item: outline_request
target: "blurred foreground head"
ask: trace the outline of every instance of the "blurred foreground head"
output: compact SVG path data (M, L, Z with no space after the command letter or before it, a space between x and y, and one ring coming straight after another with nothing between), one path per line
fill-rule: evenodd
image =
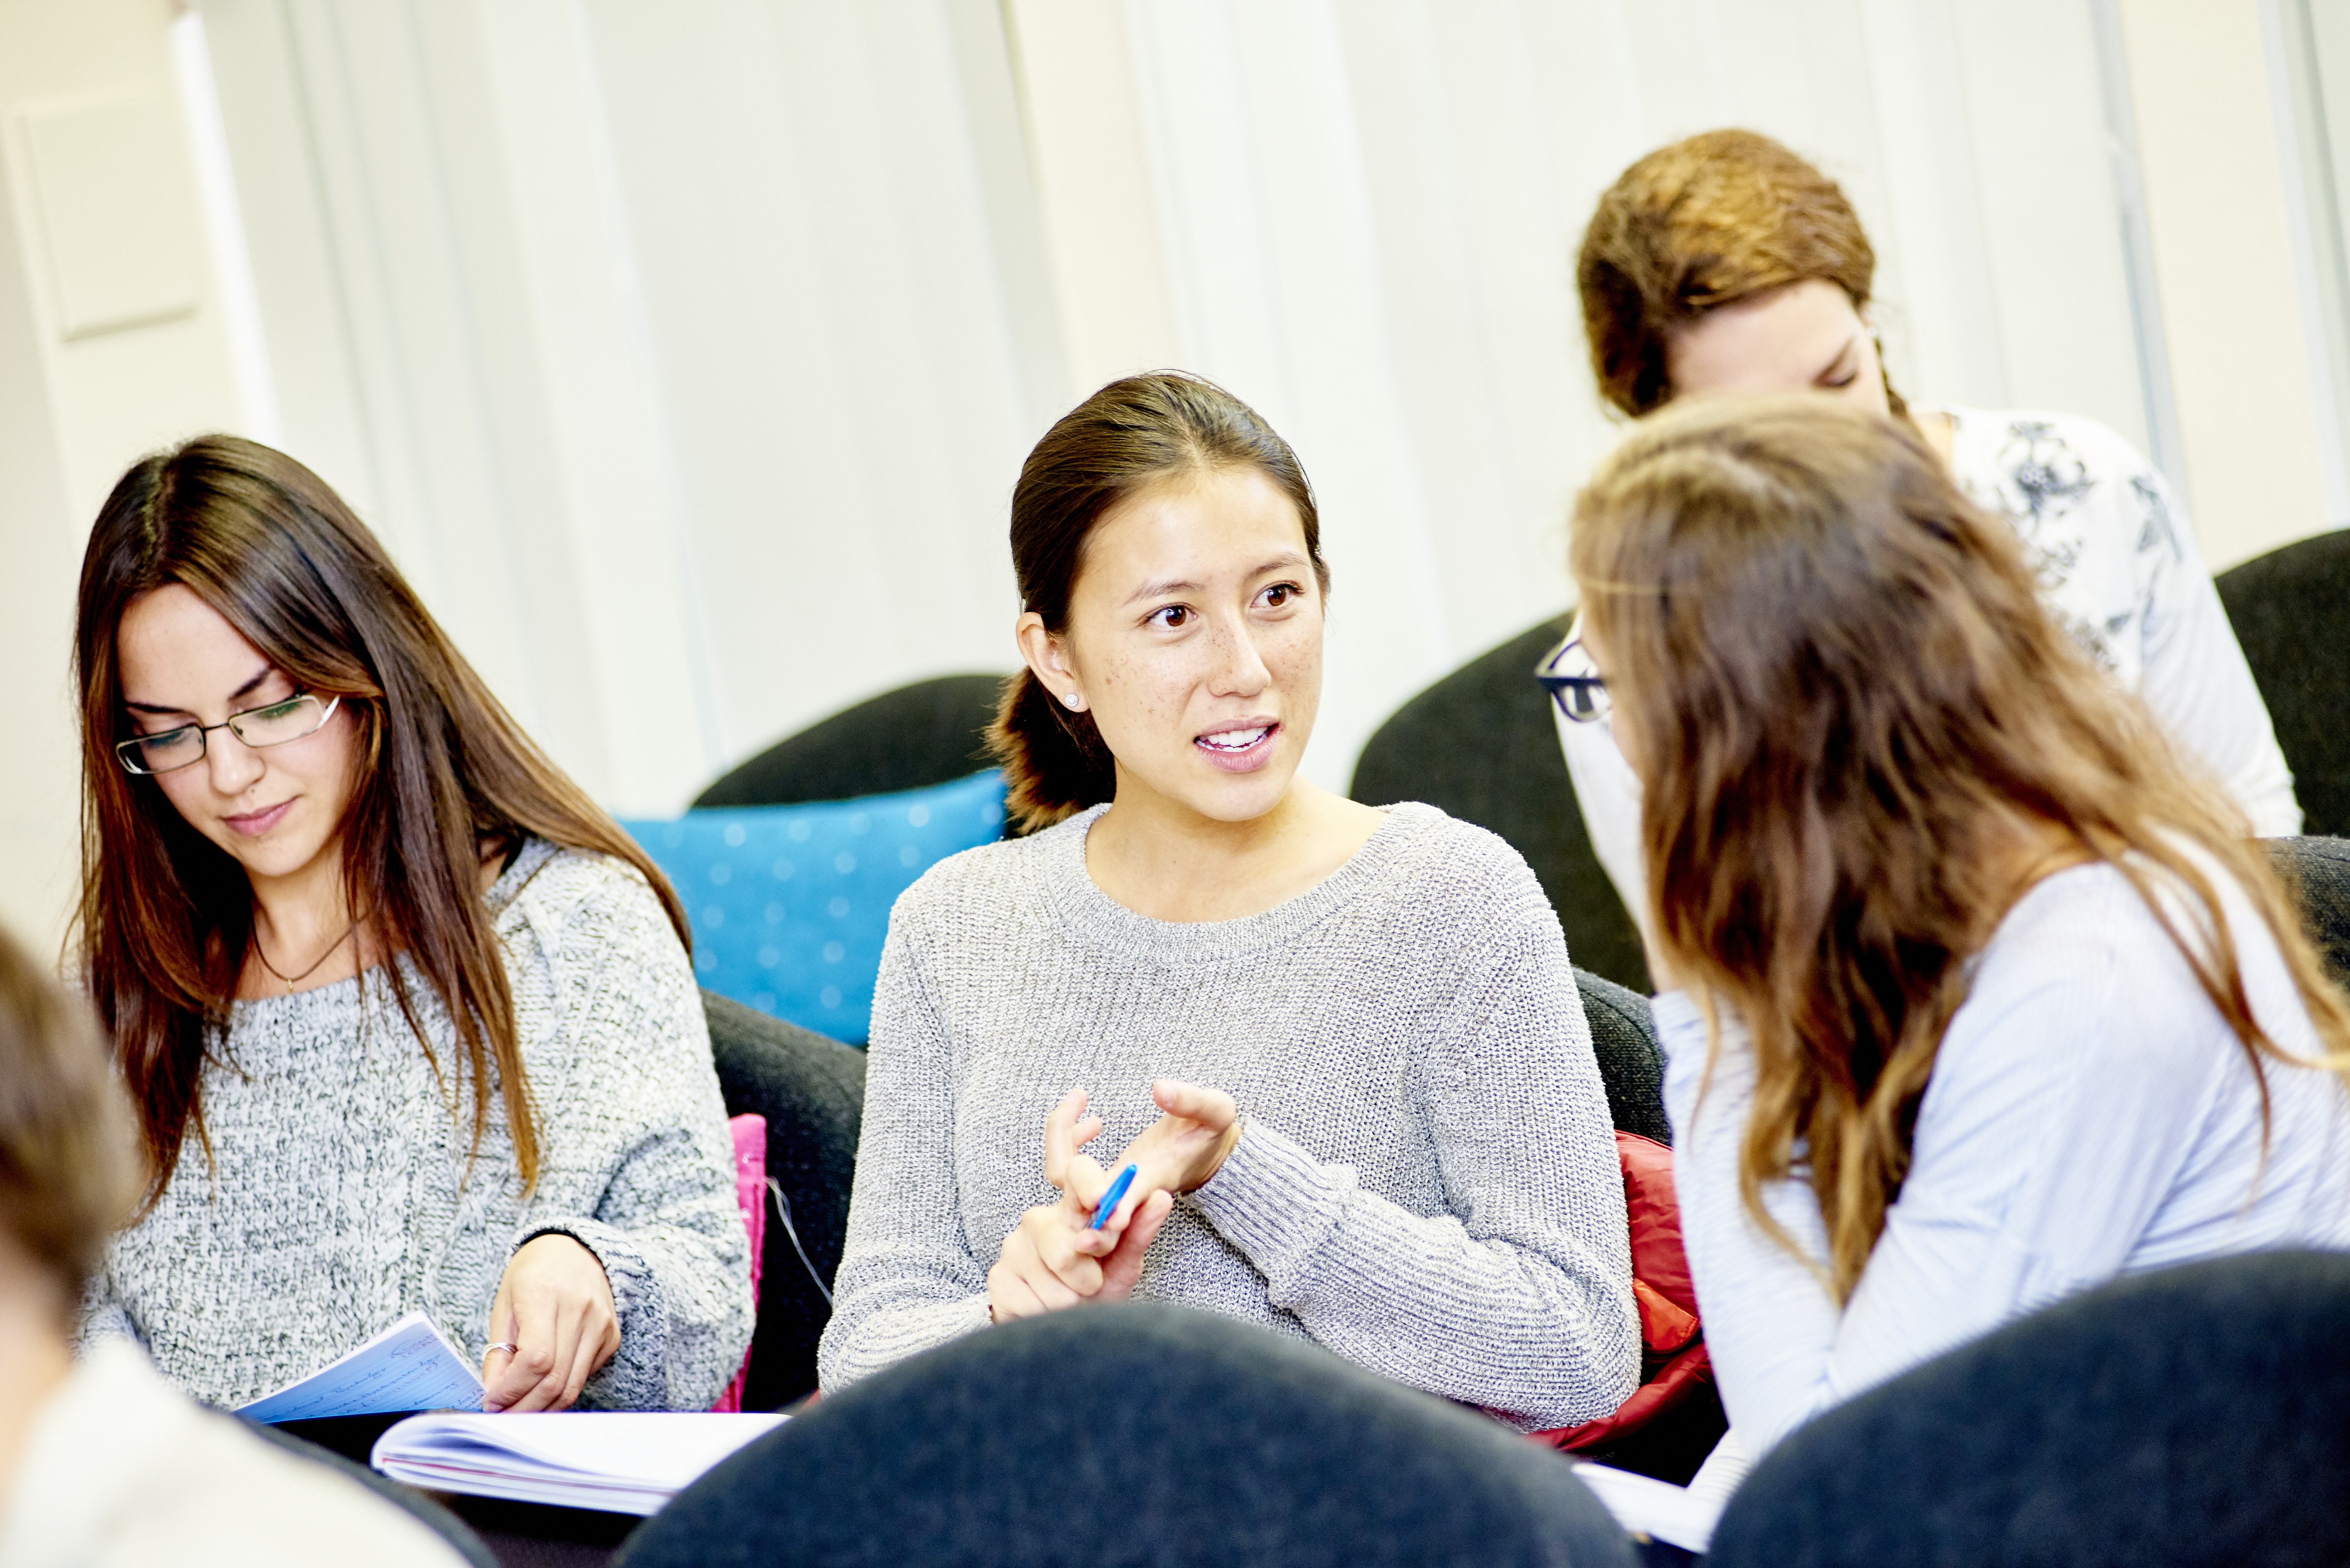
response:
M137 1192L132 1125L104 1044L88 1009L45 972L11 936L0 929L0 1242L54 1286L61 1327L98 1265L110 1233L127 1217Z

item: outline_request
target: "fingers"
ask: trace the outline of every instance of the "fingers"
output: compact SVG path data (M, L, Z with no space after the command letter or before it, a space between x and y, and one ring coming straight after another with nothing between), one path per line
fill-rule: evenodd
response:
M1114 1251L1102 1262L1104 1283L1092 1299L1098 1302L1124 1299L1130 1295L1140 1277L1149 1250L1173 1209L1173 1196L1162 1189L1151 1192L1132 1209L1132 1215Z
M1166 1113L1199 1122L1217 1132L1228 1128L1238 1114L1234 1098L1223 1091L1200 1086L1177 1079L1159 1079L1152 1086L1152 1100Z
M595 1255L571 1237L551 1234L535 1238L515 1252L501 1282L491 1317L494 1340L515 1344L515 1351L494 1350L484 1355L483 1409L517 1413L567 1407L578 1399L586 1383L619 1349L620 1335L607 1279Z
M1072 1088L1056 1105L1046 1119L1045 1141L1045 1175L1055 1187L1064 1187L1066 1168L1076 1149L1101 1131L1100 1118L1083 1115L1088 1101L1087 1092L1082 1088Z
M988 1276L989 1300L998 1320L1074 1307L1100 1287L1100 1267L1093 1259L1065 1251L1057 1264L1049 1256L1056 1231L1066 1234L1068 1227L1056 1206L1031 1210L1007 1238L1003 1251Z

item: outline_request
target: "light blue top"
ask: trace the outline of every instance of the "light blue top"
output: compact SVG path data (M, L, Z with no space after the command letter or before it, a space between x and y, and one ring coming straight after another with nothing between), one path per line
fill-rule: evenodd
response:
M2125 1273L2265 1248L2350 1246L2350 1096L2333 1072L2272 1063L2266 1072L2273 1118L2263 1158L2259 1085L2241 1047L2150 911L2118 870L2094 865L2050 876L2015 904L1980 958L1970 992L1948 1028L1915 1127L1913 1165L1851 1301L1840 1312L1818 1273L1762 1232L1742 1209L1736 1168L1754 1076L1749 1035L1724 1012L1721 1056L1700 1100L1708 1043L1700 1006L1679 991L1657 998L1685 1239L1719 1387L1747 1451L1758 1457L1808 1418L2000 1324ZM2306 1059L2318 1042L2272 938L2238 889L2223 883L2223 903L2256 1017L2279 1047ZM1821 1211L1807 1182L1791 1179L1765 1187L1765 1205L1814 1260L1827 1257ZM2181 932L2201 929L2184 906L2170 906Z

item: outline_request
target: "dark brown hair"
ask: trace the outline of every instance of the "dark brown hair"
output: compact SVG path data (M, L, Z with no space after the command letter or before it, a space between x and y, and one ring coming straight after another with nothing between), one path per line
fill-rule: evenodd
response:
M1014 494L1009 537L1024 610L1037 612L1049 632L1063 632L1091 529L1114 506L1151 485L1187 475L1247 466L1262 472L1295 505L1318 581L1326 593L1329 575L1319 547L1318 511L1305 472L1289 445L1242 400L1208 380L1179 371L1159 371L1121 379L1101 389L1056 422L1027 456ZM1115 795L1116 767L1091 713L1066 709L1029 670L1008 678L987 745L1007 778L1007 811L1019 831L1034 831Z
M127 1216L137 1191L130 1118L109 1067L107 1050L88 1008L40 969L12 936L0 929L0 1224L36 1263L52 1273L59 1285L60 1311L68 1312L101 1260L107 1239Z
M1698 995L1731 1002L1752 1031L1757 1081L1740 1164L1746 1209L1785 1241L1761 1205L1761 1184L1785 1177L1801 1143L1828 1232L1832 1284L1840 1300L1856 1284L1909 1166L1911 1132L1947 1025L1969 991L1968 963L2019 895L2013 846L2049 835L2068 847L2053 862L2099 861L2126 877L2176 944L2266 1087L2262 1061L2284 1058L2254 1018L2217 888L2236 883L2276 942L2320 1038L2336 1064L2350 1040L2350 1012L2325 977L2290 898L2233 805L2178 761L2140 703L2101 674L2045 610L2013 530L1969 504L1914 430L1835 400L1801 394L1762 400L1708 400L1645 421L1602 466L1576 504L1571 563L1643 773L1642 831L1651 926L1663 957Z
M88 997L114 1037L123 1074L141 1117L151 1206L169 1181L191 1124L209 1154L199 1090L212 1033L224 1026L253 935L251 888L240 866L185 822L151 778L127 774L113 750L128 730L117 660L117 630L134 600L170 583L191 590L304 691L338 696L357 721L358 778L339 834L344 892L384 956L403 955L444 1004L456 1033L478 1147L495 1076L523 1181L535 1182L540 1154L508 977L479 881L484 854L532 836L623 860L647 879L690 946L685 913L662 874L616 823L535 746L440 628L375 538L324 482L294 459L246 440L210 434L138 462L105 502L88 546L79 586L75 654L83 742L83 868L78 937ZM400 963L377 966L421 1045L425 1039Z
M1870 302L1876 256L1856 213L1838 184L1782 144L1752 130L1723 130L1700 134L1651 152L1630 165L1601 198L1587 226L1578 259L1577 280L1593 369L1604 397L1617 409L1637 418L1660 407L1673 396L1666 367L1666 335L1711 311L1805 280L1837 284L1858 311ZM1887 379L1887 391L1896 414L1907 410Z

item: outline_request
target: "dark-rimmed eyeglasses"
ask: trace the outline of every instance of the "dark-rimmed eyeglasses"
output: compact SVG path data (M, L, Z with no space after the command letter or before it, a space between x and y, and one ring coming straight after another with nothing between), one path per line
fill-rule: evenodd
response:
M1588 724L1607 718L1611 706L1604 680L1598 674L1577 638L1571 638L1539 664L1534 675L1553 698L1562 714L1571 722Z
M338 707L340 697L325 700L307 693L232 714L214 725L189 724L154 734L136 736L117 743L116 753L125 770L135 775L161 774L192 765L206 756L206 737L211 732L226 728L249 748L259 749L285 744L315 733L328 722Z

